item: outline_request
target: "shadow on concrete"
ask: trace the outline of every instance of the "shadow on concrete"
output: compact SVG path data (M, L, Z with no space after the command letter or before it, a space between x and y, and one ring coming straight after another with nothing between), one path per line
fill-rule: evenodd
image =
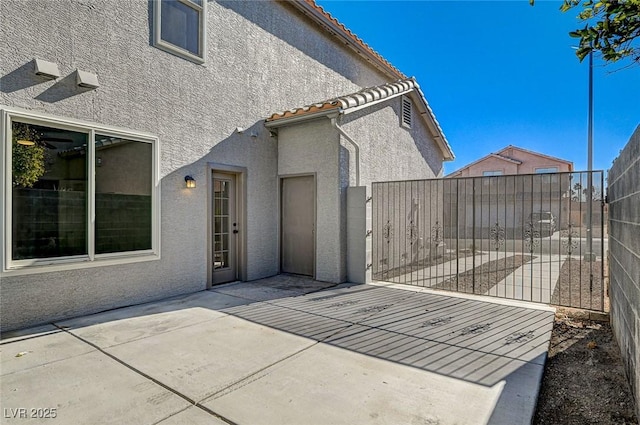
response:
M493 386L525 363L543 364L549 342L553 313L546 310L537 310L421 292L379 286L346 284L337 285L295 276L280 275L260 280L223 285L204 292L207 296L198 298L203 292L173 298L158 302L116 309L57 323L64 329L72 329L196 307L210 308L261 325L363 354L487 386ZM47 333L30 336L29 330L3 333L3 341L41 336ZM215 303L215 293L229 296L222 305Z
M216 317L230 316L321 343L406 366L487 387L501 388L490 423L518 423L518 418L532 417L546 357L554 315L550 310L525 308L518 306L382 286L346 284L337 285L296 276L281 275L252 282L240 282L218 286L210 290L153 303L122 308L56 323L51 326L4 333L2 345L42 337L58 332L69 332L104 349L113 350L116 346L209 321Z

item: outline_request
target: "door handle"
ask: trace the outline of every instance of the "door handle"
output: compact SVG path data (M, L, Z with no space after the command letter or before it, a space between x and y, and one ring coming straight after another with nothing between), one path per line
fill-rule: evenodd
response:
M233 232L233 234L237 234L239 231L234 229Z

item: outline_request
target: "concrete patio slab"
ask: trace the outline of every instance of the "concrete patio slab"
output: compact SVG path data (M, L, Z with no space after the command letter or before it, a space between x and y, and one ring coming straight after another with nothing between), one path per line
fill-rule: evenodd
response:
M87 424L117 423L204 424L362 423L483 424L529 424L533 414L552 326L553 309L517 302L441 292L395 284L363 285L334 285L287 276L254 282L234 283L208 291L149 304L105 312L13 334L2 342L2 408L57 406L62 423ZM6 423L29 423L15 418Z
M44 334L37 334L30 338L25 338L18 340L13 339L14 344L3 340L0 346L0 373L2 376L21 371L25 371L35 367L53 363L62 360L75 357L95 350L94 348L82 342L71 335L56 328L53 328L57 331Z
M136 373L114 360L97 351L88 353L3 375L1 384L2 400L3 424L55 423L66 424L109 424L113 423L151 425L189 406L187 401L159 385ZM16 347L22 348L23 342L15 342ZM49 418L38 417L48 414Z
M349 321L333 319L328 315L315 314L309 311L305 311L298 308L288 308L277 305L262 303L254 303L246 305L222 310L234 317L239 318L271 328L318 341L322 340L351 325Z
M305 311L319 317L325 317L352 323L357 323L413 296L411 292L382 288L375 288L370 286L362 285L357 287L348 287L291 298L286 298L271 302L273 304L295 310Z
M320 344L288 361L265 372L261 378L237 387L219 397L206 400L203 404L213 410L219 412L236 423L251 424L416 424L486 424L500 395L501 384L494 387L480 385L417 369L331 346ZM465 405L465 409L451 409L452 404ZM251 405L251 409L239 409L243 405Z
M202 323L108 348L107 352L146 374L151 376L194 401L199 401L237 382L314 344L315 341L293 335L231 316L227 316L208 322Z
M328 288L336 286L336 284L332 283L317 281L307 277L284 275L280 275L268 278L261 279L259 286L252 282L238 282L214 287L212 291L219 293L243 298L254 301L265 301L275 299L279 299L290 296L296 296L318 291Z
M193 294L159 302L117 309L101 313L59 322L58 326L71 330L74 334L99 347L104 348L156 335L223 317L227 314L218 311L238 305L247 305L245 299L204 291Z
M228 422L225 422L213 416L209 413L198 407L192 406L158 423L158 425L228 425Z

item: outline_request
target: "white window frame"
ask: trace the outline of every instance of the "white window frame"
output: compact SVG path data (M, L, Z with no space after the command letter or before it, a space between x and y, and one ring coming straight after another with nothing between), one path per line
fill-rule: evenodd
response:
M503 176L504 174L504 170L486 170L488 171L483 171L483 175L481 176L486 177Z
M536 167L534 170L536 175L551 175L548 181L544 181L542 182L549 183L557 183L558 179L559 167L555 166L548 166L546 167ZM550 171L551 169L555 169L555 171Z
M555 166L550 166L546 167L536 167L534 171L535 171L536 174L540 174L557 173L559 172L559 167ZM554 169L553 170L553 171L550 170Z
M0 105L0 161L3 165L4 171L0 176L3 194L0 204L0 237L4 242L0 247L0 256L2 260L1 275L17 275L59 271L118 264L123 264L160 259L160 219L159 138L150 134L78 120L58 117L26 110ZM87 230L88 254L75 256L18 260L12 260L12 147L11 140L12 125L13 120L35 125L46 126L84 133L88 135L87 151L88 163L88 174L87 197L89 201L87 212ZM123 138L152 145L152 245L150 250L131 251L101 254L95 254L95 160L95 133Z
M202 6L199 5L189 0L176 0L188 7L192 8L198 12L200 17L199 24L199 38L200 54L196 55L191 52L162 39L162 34L161 30L162 26L161 18L162 12L162 0L154 0L153 43L155 47L196 63L203 64L206 59L205 55L206 49L206 8L207 0L202 0Z

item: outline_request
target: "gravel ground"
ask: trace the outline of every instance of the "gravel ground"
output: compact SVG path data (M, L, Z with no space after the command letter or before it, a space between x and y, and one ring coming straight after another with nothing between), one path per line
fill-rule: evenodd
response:
M590 262L569 258L563 262L551 301L551 304L558 305L562 305L599 311L603 309L603 286L601 278L602 261L596 261ZM594 275L592 285L590 285L590 274Z
M634 413L634 404L621 360L619 348L608 323L579 319L573 319L560 309L558 309L552 335L549 353L533 425L625 425L638 424L638 419Z
M459 274L457 276L438 283L433 288L449 290L456 290L459 292L481 294L488 292L495 285L524 264L536 258L528 255L516 255L487 262L476 268Z
M445 263L453 260L459 257L453 252L449 252L440 256L421 259L415 262L385 270L383 266L381 266L382 270L374 271L373 278L377 280L390 280L397 277L420 270L436 265ZM467 256L468 255L461 255L460 258Z

